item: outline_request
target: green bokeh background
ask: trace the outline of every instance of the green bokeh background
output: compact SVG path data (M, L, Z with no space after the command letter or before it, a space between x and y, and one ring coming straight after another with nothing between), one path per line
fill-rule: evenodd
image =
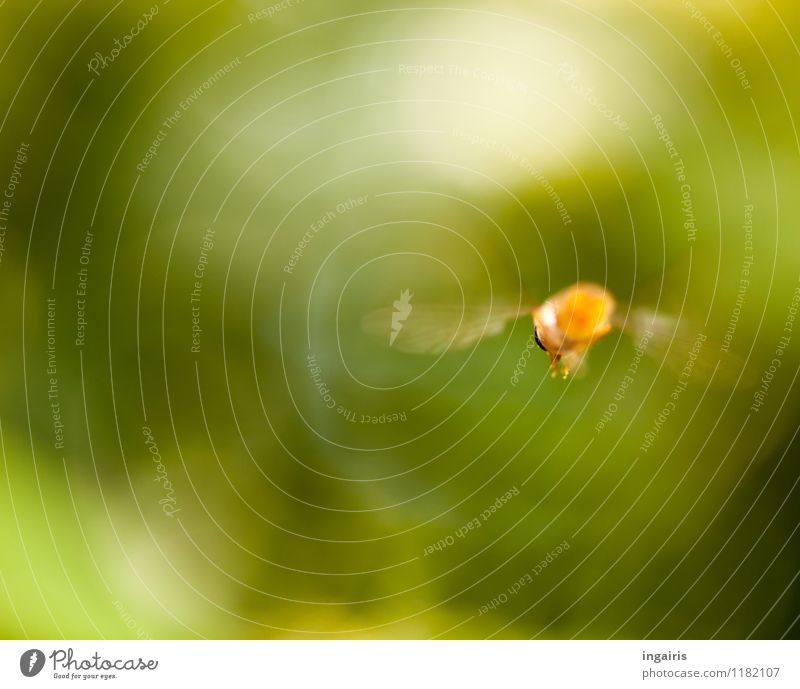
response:
M0 186L10 179L20 143L30 146L12 202L0 265L3 308L0 413L3 458L0 491L0 636L7 638L314 637L796 637L800 610L797 485L798 333L792 337L760 411L750 411L756 386L711 386L695 377L647 454L638 449L676 383L667 368L645 360L608 426L595 431L634 356L628 338L615 334L595 346L584 378L552 381L536 351L517 386L509 382L531 331L527 319L469 350L433 358L406 356L362 335L359 318L411 289L414 303L538 299L581 278L607 284L620 301L674 313L721 342L735 309L745 251L745 206L753 204L753 270L731 345L758 379L773 359L800 275L800 142L797 129L800 10L794 2L459 2L454 4L304 0L250 21L270 2L162 2L152 21L97 75L86 68L95 51L107 56L151 4L6 0L0 7ZM56 378L66 441L56 448L48 391L47 298L56 299ZM660 115L686 168L697 232L690 242L673 165L653 120ZM202 282L200 352L192 352L191 294L204 236L211 227L215 236ZM360 415L403 414L406 421L362 425L327 407L309 373L310 353L336 405ZM85 345L75 345L81 248L90 229L94 236L88 265ZM444 549L425 554L514 487L520 492L478 529ZM169 518L159 503L166 495L141 430L151 428L180 512ZM564 541L570 546L506 603L478 613ZM309 243L291 274L283 270L304 234L331 209L334 217ZM143 172L136 170L166 119L179 108L182 113ZM628 123L624 132L592 104L595 99ZM564 225L547 184L558 194L572 221ZM564 78L564 63L574 66L583 95ZM365 196L367 202L340 214L336 204ZM735 57L747 75L747 89L730 63Z

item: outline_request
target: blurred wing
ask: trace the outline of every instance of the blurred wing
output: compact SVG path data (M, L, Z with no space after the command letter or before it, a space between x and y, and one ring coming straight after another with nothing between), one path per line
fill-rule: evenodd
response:
M625 321L620 316L615 324L633 340L635 346L655 361L664 363L670 371L689 380L704 382L711 380L716 385L727 387L752 385L754 377L741 358L729 352L722 351L718 342L708 337L698 328L693 329L676 318L655 313L646 309L637 309L629 312Z
M511 306L507 305L475 306L462 307L450 305L412 304L412 309L404 320L399 320L397 312L389 307L368 313L362 320L363 331L402 352L418 354L439 354L450 349L457 350L467 348L483 338L501 333L508 323L530 313L533 307L524 305Z
M586 379L590 367L587 362L588 356L588 349L581 352L568 352L562 355L561 359L562 367L565 363L569 369L569 377L579 380Z

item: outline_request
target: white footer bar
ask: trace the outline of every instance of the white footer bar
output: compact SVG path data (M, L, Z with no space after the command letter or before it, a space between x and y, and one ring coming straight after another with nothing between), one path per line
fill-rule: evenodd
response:
M475 688L646 687L800 687L800 641L783 641L319 641L5 641L0 644L0 687L91 685L153 687L209 686L355 689L441 687Z

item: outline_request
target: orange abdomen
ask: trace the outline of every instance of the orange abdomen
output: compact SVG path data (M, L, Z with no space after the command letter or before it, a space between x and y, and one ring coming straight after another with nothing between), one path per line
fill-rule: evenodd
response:
M601 286L588 283L579 283L555 296L551 301L556 310L556 321L559 329L569 339L579 341L591 341L605 335L611 328L610 319L614 309L614 299Z

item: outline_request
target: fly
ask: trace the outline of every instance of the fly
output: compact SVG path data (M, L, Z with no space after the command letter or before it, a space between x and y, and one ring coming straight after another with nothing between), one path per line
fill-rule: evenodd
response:
M500 334L509 323L523 317L531 317L535 342L549 357L551 376L567 377L581 365L592 345L617 328L638 343L646 342L645 351L654 359L664 361L668 368L679 371L684 366L694 337L678 319L645 309L633 309L621 314L613 295L601 285L589 282L578 282L556 293L540 304L526 303L515 305L468 306L417 304L393 342L393 349L414 354L440 354L446 351L465 349L488 337ZM734 355L724 354L708 342L702 355L692 350L693 375L709 377L715 374L716 380L735 381L744 368ZM383 339L393 325L392 309L380 309L366 314L362 323L365 333Z

